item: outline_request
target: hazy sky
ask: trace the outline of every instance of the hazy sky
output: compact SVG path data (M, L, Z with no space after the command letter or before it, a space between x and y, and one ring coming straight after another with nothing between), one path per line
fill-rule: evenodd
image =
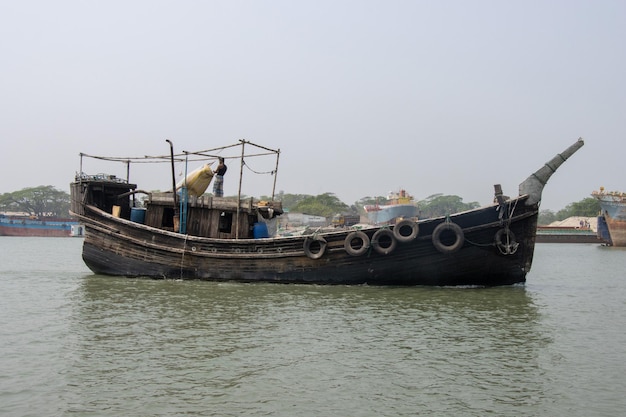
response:
M490 203L494 184L502 183L505 194L516 195L521 181L581 136L587 144L554 175L544 190L542 209L558 210L600 188L626 190L626 1L528 1L420 1L236 1L18 1L0 0L0 137L2 141L0 193L49 184L65 191L79 168L79 153L122 156L169 154L168 137L177 151L207 149L246 139L281 151L277 190L300 194L334 193L346 203L404 188L420 200L436 193L460 195L467 202ZM140 188L167 190L171 185L171 169L166 165L140 179ZM224 184L226 196L237 192L238 166L232 162ZM258 186L247 172L243 181L254 185L248 195L270 194L271 179Z

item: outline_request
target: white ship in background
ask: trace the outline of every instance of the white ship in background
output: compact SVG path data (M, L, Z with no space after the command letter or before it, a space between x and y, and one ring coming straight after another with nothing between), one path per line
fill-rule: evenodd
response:
M374 224L394 223L398 219L405 219L416 218L418 214L418 208L414 201L413 196L409 195L403 188L397 192L390 192L386 200L383 204L365 205L364 209L367 214L369 221Z

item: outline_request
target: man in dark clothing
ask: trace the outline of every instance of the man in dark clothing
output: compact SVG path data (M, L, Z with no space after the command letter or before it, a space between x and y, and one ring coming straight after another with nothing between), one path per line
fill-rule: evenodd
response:
M215 175L213 191L214 196L219 197L223 197L223 177L227 170L227 167L224 162L224 158L218 157L219 163L215 171Z

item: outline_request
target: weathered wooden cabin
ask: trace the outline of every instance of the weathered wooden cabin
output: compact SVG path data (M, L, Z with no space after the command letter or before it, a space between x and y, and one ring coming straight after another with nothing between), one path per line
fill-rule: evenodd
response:
M84 206L91 206L117 217L163 230L172 231L182 231L193 236L225 239L242 239L258 237L268 237L263 232L263 224L272 220L283 213L281 202L256 202L251 198L241 201L230 198L215 197L208 195L198 197L188 196L185 203L180 204L181 196L177 195L175 200L173 192L149 193L137 189L136 185L117 181L113 178L91 178L83 182L79 181L72 184L73 190L72 212L84 215ZM138 195L146 194L142 204L139 200Z

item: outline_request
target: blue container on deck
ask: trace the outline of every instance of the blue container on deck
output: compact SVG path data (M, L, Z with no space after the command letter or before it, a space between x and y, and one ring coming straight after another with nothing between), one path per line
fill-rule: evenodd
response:
M143 208L132 207L131 210L130 216L130 220L137 223L144 224L145 222L146 210L147 209Z
M267 225L264 223L254 223L253 228L253 235L255 239L264 238L269 238L269 235Z

